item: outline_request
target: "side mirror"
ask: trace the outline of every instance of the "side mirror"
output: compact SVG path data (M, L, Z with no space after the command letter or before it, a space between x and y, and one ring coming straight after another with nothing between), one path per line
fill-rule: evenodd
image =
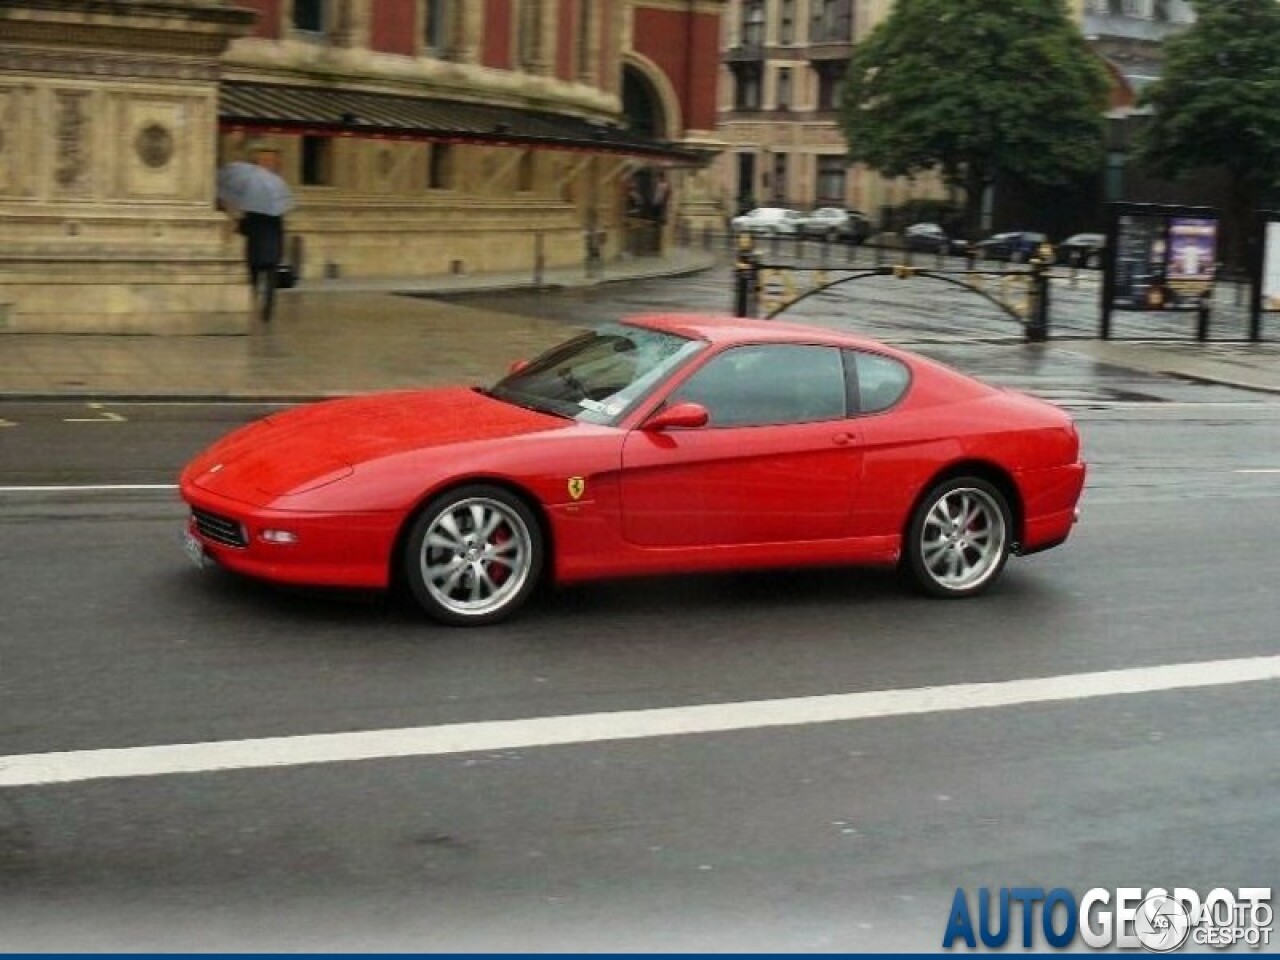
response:
M672 428L697 428L705 426L709 421L709 414L706 408L700 404L689 402L685 402L672 405L657 412L642 427L647 431L661 431Z
M517 359L510 364L508 368L508 374L517 374L526 368L530 365L530 361L526 359Z

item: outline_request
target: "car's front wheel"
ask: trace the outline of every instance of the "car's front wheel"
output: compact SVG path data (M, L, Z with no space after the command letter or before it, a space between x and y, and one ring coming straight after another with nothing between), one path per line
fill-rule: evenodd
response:
M405 541L403 560L407 581L417 601L431 617L450 625L481 625L499 622L514 613L526 600L536 585L544 563L544 546L540 527L530 508L509 490L489 485L470 485L446 492L431 502L417 517Z
M1005 496L989 482L975 477L957 477L939 483L923 498L912 517L905 546L904 565L913 580L924 592L940 597L961 597L974 595L985 589L997 578L1008 558L1011 545L1011 513Z

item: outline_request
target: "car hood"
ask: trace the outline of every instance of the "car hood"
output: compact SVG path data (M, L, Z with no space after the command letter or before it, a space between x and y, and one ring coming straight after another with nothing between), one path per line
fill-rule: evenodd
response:
M574 422L505 403L469 388L447 388L430 390L394 392L311 404L273 415L230 434L197 457L183 473L183 483L234 499L260 501L262 495L278 497L304 493L349 476L359 464L385 456L424 449L494 440L570 427Z

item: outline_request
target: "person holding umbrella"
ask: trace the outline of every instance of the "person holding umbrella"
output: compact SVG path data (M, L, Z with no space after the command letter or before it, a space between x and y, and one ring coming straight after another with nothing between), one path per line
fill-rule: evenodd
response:
M240 213L238 230L246 239L245 249L249 280L254 292L255 305L264 322L270 321L273 311L279 270L284 254L284 216L294 205L293 195L287 184L274 170L276 154L260 150L254 156L254 163L236 162L227 164L219 170L217 181L219 204Z

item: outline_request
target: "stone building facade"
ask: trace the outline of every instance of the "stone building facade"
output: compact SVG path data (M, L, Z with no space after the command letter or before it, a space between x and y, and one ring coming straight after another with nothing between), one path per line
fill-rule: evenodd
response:
M296 192L297 206L287 218L290 256L303 277L382 278L518 270L661 252L682 220L695 224L712 211L707 166L719 147L713 129L721 0L12 0L0 13L0 200L0 330L221 331L247 330L249 318L239 239L214 200L214 173L220 164L267 154ZM74 277L80 297L57 289Z
M0 7L0 331L231 331L243 328L249 304L242 267L225 242L225 216L215 209L213 183L217 122L219 59L231 38L249 29L252 15L210 0L159 0L107 3L90 0L10 0Z
M890 14L895 0L730 0L723 17L719 111L721 134L730 146L716 163L717 185L727 207L770 204L798 207L829 205L857 208L879 220L883 212L911 200L944 198L946 189L934 175L888 181L867 168L844 162L845 143L837 115L839 84L853 46ZM1188 0L1069 0L1071 13L1112 76L1111 116L1122 119L1131 113L1143 86L1159 75L1162 40L1195 20ZM1118 191L1125 157L1114 150L1109 160L1108 183Z
M828 205L855 208L878 220L880 211L912 199L940 197L943 189L934 175L888 180L862 165L849 165L845 159L845 141L838 117L839 88L852 47L888 15L893 0L731 0L724 14L719 108L720 132L730 146L715 164L723 203L738 210L759 204L804 208Z

